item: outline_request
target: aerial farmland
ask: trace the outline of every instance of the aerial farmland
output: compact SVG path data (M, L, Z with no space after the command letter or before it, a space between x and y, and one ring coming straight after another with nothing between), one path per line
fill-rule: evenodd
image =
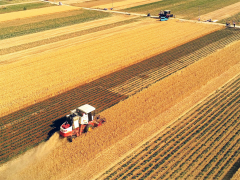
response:
M0 154L0 180L59 179L171 179L239 179L240 161L240 103L240 5L239 0L215 0L211 1L199 0L92 0L37 1L24 0L0 0ZM62 132L68 132L67 128L71 128L70 136L63 136ZM100 123L95 118L104 116L104 121ZM96 116L91 117L89 108L95 111ZM91 121L99 124L89 129ZM81 120L87 114L87 123ZM76 114L80 119L76 123Z

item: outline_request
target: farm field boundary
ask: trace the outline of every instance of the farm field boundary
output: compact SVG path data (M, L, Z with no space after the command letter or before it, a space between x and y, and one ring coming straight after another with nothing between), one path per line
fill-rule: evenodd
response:
M24 11L34 9L38 9L47 7L52 6L54 6L48 3L37 1L34 2L22 3L14 5L9 6L11 5L0 6L0 14L9 13L21 11Z
M56 13L58 12L38 16L34 17L21 19L16 21L17 20L8 21L5 23L0 23L0 39L6 39L29 34L48 30L57 28L71 25L85 22L103 18L110 16L112 14L96 11L90 11L82 9L77 9L79 10L72 10L61 12Z
M96 20L83 23L69 26L56 29L32 34L18 37L1 40L0 51L0 55L8 54L11 53L43 45L51 43L80 36L95 32L100 31L135 22L140 20L139 18L127 16L128 17L115 16L111 16L113 17L107 17L103 19Z
M80 9L79 7L67 6L50 6L52 7L48 7L37 9L28 10L24 11L14 12L2 14L0 14L0 23L6 21L25 18L36 16L37 16L45 14L49 14L53 13L66 11Z
M213 179L220 178L222 179L233 165L240 157L240 129L238 125L240 116L240 112L238 108L240 85L240 74L238 76L199 104L160 133L131 154L106 172L106 173L99 177L99 179L123 179L128 178L132 179L149 178L165 179L170 178L172 179L181 178L187 179L192 178L209 178ZM218 112L213 111L214 106L222 107L216 111ZM232 108L226 106L230 104Z
M150 13L152 15L158 15L160 10L169 9L170 9L173 14L178 18L191 19L195 19L195 20L199 17L199 13L201 14L200 15L208 13L225 7L240 2L237 0L231 0L227 1L217 0L212 1L198 0L199 1L193 0L173 0L169 1L161 1L144 5L142 5L130 8L124 9L124 11L129 12L139 13L146 14Z
M201 52L193 54L196 51L217 41L224 42L223 44L219 43L218 48L209 48L213 51L207 51L207 54L213 53L233 42L238 40L239 37L237 31L232 32L228 29L215 32L166 52L140 62L96 80L78 87L42 102L38 103L16 112L0 118L1 126L1 144L3 147L1 150L1 162L5 162L7 157L12 157L29 146L34 145L46 139L50 135L58 129L63 120L62 117L68 113L69 109L73 109L81 104L89 103L97 108L99 113L100 112L129 97L129 91L132 96L134 94L162 79L207 56L204 48ZM138 79L140 83L133 82L136 84L135 87L129 81L129 88L125 89L128 93L117 91L115 87L121 86L130 79ZM141 79L149 79L148 72L155 72L159 74L161 67L165 75L157 77L156 76L148 81L141 81ZM188 56L195 60L189 63L189 57L184 61L178 61L179 58ZM226 65L226 68L236 63L236 60ZM226 37L229 37L227 42L223 41ZM10 134L11 131L15 131L14 135ZM166 67L170 70L165 72ZM186 64L183 66L180 64ZM36 128L38 131L35 132Z
M238 57L239 51L235 51L237 52L236 56L232 53L227 52L234 52L235 47L239 47L239 42L238 42L215 53L168 77L151 86L147 89L112 107L102 112L101 115L104 115L108 121L102 128L100 127L88 134L75 139L74 143L68 143L61 147L55 149L47 156L40 159L40 161L35 161L30 168L26 167L23 171L17 174L11 173L19 178L17 179L28 179L28 177L39 179L60 179L68 174L77 170L85 167L86 163L98 156L100 152L126 137L136 129L149 122L146 119L152 120L160 114L176 104L206 84L210 83L211 79L217 77L229 69L232 74L231 64L233 59ZM100 169L96 167L107 167L102 164L106 161L103 159L90 168L88 168L96 172ZM124 143L124 147L134 147L135 140L130 143ZM160 127L156 126L154 128L159 128L170 122L165 122L165 123L160 120L155 123L160 123ZM64 168L71 163L75 164L76 169ZM237 69L235 69L235 73L239 74L239 64ZM87 180L92 173L86 173ZM125 149L118 148L120 154ZM66 153L68 154L68 158L61 155ZM143 137L146 138L144 130L142 133ZM154 133L153 132L150 127L150 134ZM227 56L228 60L223 60ZM222 56L222 60L218 58ZM130 117L132 121L128 121Z
M159 115L155 118L150 120L150 121L134 131L133 133L103 152L98 156L94 159L88 163L83 168L76 170L76 172L70 175L66 180L75 178L80 175L86 180L89 176L90 173L94 176L90 179L102 179L103 174L108 174L108 170L115 166L128 156L132 156L134 151L140 148L141 146L149 141L163 131L168 127L177 121L181 117L191 110L206 99L211 95L219 91L224 84L228 83L238 76L239 72L240 65L239 63L227 71L218 77L211 80L204 86L192 94L169 109L165 111ZM99 174L94 171L97 167L99 170ZM102 162L100 166L97 162ZM129 144L132 146L126 146ZM133 143L133 139L135 140ZM121 151L118 150L121 149Z
M205 14L201 15L201 20L206 20L210 19L215 20L221 20L232 16L239 13L240 11L240 2L236 3L235 3L231 5L224 7L215 11Z
M74 88L136 63L171 49L215 31L223 28L219 26L207 26L203 24L197 24L192 27L192 23L186 22L169 21L160 26L168 27L172 27L164 37L159 33L159 22L153 19L149 20L132 23L114 28L93 33L82 36L64 40L57 42L1 56L0 77L0 81L6 82L0 86L0 93L3 98L0 98L0 111L2 115L13 112L12 109L17 110L51 97L58 94ZM176 36L177 31L182 38ZM167 46L164 39L168 39ZM176 27L180 27L176 32ZM90 66L92 68L82 68ZM146 42L150 45L145 46ZM6 73L10 75L5 76Z
M3 7L15 5L24 4L33 3L40 2L38 1L29 1L25 2L17 3L10 4L6 4L0 5L0 8Z

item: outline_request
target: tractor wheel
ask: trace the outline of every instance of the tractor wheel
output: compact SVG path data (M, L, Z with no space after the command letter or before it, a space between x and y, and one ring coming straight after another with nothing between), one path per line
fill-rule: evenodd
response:
M85 133L86 132L92 131L93 127L94 129L93 125L89 124L88 124L85 129Z

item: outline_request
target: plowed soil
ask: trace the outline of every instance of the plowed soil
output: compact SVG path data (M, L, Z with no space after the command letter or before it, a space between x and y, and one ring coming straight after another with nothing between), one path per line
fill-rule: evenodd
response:
M167 120L155 119L157 116L180 102L205 85L212 86L216 86L217 81L213 81L213 84L210 83L212 79L216 78L229 70L231 75L227 77L231 78L239 73L239 64L240 42L237 42L191 65L153 85L141 92L103 112L102 115L104 115L108 121L104 126L100 127L89 133L78 138L72 143L65 143L57 147L39 160L31 164L31 168L26 167L20 171L11 171L6 167L5 171L7 174L2 173L1 179L7 177L10 179L37 179L58 179L70 177L73 178L89 179L109 165L104 162L109 162L107 157L103 159L92 164L95 158L99 157L104 150L111 152L111 147L115 153L114 145L125 138L143 125L154 119L156 123L152 124L154 129L161 129L173 119ZM122 148L117 150L118 158L143 140L141 136L137 136L135 141L128 143L124 140ZM144 128L143 138L147 137ZM149 126L150 134L154 133ZM77 169L70 168L73 164ZM186 101L187 104L192 101ZM202 91L203 95L206 92ZM172 118L175 116L171 114Z
M163 52L183 44L219 29L223 27L214 25L210 26L202 24L194 24L186 22L169 21L161 23L155 20L147 20L131 24L71 39L18 52L1 56L0 80L5 83L0 85L1 98L0 103L1 111L0 109L1 116L12 111L37 102L50 97L66 90L91 81L102 76L145 59L152 56ZM163 36L159 32L159 28L169 28L168 33Z

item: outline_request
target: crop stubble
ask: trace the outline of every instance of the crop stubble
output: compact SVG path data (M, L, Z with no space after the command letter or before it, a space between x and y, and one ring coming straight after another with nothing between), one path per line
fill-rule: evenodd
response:
M59 42L14 53L1 56L1 81L5 83L0 86L1 92L1 115L5 114L23 107L34 103L52 96L76 86L93 80L121 68L125 67L154 55L165 51L214 31L220 28L219 26L208 26L201 24L195 24L170 21L163 25L159 25L158 22L153 21L146 25L146 22L133 23L133 25L125 26L120 35L117 30L111 36L112 29L104 31L106 36L86 42L84 41L95 35L98 37L97 33ZM169 33L163 36L159 32L159 26L163 28L167 25L169 29ZM68 44L66 48L66 43Z
M189 95L213 78L218 76L240 61L236 58L239 56L239 42L238 42L205 58L202 60L195 63L178 73L174 74L151 86L145 90L111 108L101 113L107 118L108 122L104 126L99 128L84 136L77 138L74 143L64 144L64 148L60 148L54 149L52 153L34 165L29 169L24 170L19 177L23 179L29 177L42 179L43 178L53 178L57 179L73 171L67 167L71 164L75 164L79 168L97 155L98 153L114 144L125 137L135 129L139 128L142 124L146 123L146 119L152 119ZM187 142L192 140L190 135L185 130L185 136L181 137ZM232 93L233 97L239 95L236 90ZM203 128L211 127L212 123L209 118L209 124ZM171 158L166 153L163 157ZM166 149L173 151L170 147L166 146ZM220 102L224 102L224 98L219 100ZM180 142L171 141L172 144ZM227 113L231 117L236 116L233 114L231 115ZM67 153L67 157L61 155ZM155 151L164 153L166 151ZM234 118L229 121L235 121ZM223 114L227 111L224 109ZM41 173L38 169L42 169ZM179 131L184 132L184 129ZM236 101L238 99L232 99ZM198 124L202 124L199 121ZM202 126L198 126L199 129ZM191 133L195 133L197 130ZM222 138L226 136L225 134ZM177 148L181 146L176 146Z
M1 144L4 144L4 149L2 149L1 163L5 161L7 157L13 157L14 155L28 146L34 145L47 138L48 134L57 127L58 129L61 123L61 118L71 109L75 108L81 104L89 103L97 107L99 113L100 112L107 108L112 106L122 100L127 98L129 94L133 94L140 91L143 87L147 87L152 84L166 77L192 63L224 47L228 44L240 38L237 32L226 29L212 33L208 35L153 57L133 65L92 82L61 94L57 96L19 111L10 114L1 118L1 128L3 127L1 136L2 140ZM130 84L132 83L131 79L135 79L135 86L132 85L124 89L127 90L126 94L118 90L122 85L126 85L126 81ZM25 136L19 139L21 133L28 136L28 139L34 139L34 141L24 141ZM28 134L26 132L32 128L35 128L34 133ZM16 144L15 139L20 140L25 143ZM158 74L162 70L164 74ZM13 130L15 135L10 134ZM140 81L143 77L144 81Z
M131 155L102 176L99 179L139 179L143 178L156 179L175 179L182 178L186 179L207 178L215 179L220 177L222 178L227 173L229 169L240 156L240 140L239 142L240 134L239 124L238 120L240 116L238 106L237 106L239 99L239 85L240 75L227 85L196 107L158 135L145 144ZM230 156L234 154L236 156Z
M0 22L8 21L18 19L26 18L30 17L37 16L45 14L49 14L59 12L72 10L76 9L80 9L78 7L66 6L51 6L53 7L49 7L37 9L28 10L24 11L14 12L2 14L0 14Z

